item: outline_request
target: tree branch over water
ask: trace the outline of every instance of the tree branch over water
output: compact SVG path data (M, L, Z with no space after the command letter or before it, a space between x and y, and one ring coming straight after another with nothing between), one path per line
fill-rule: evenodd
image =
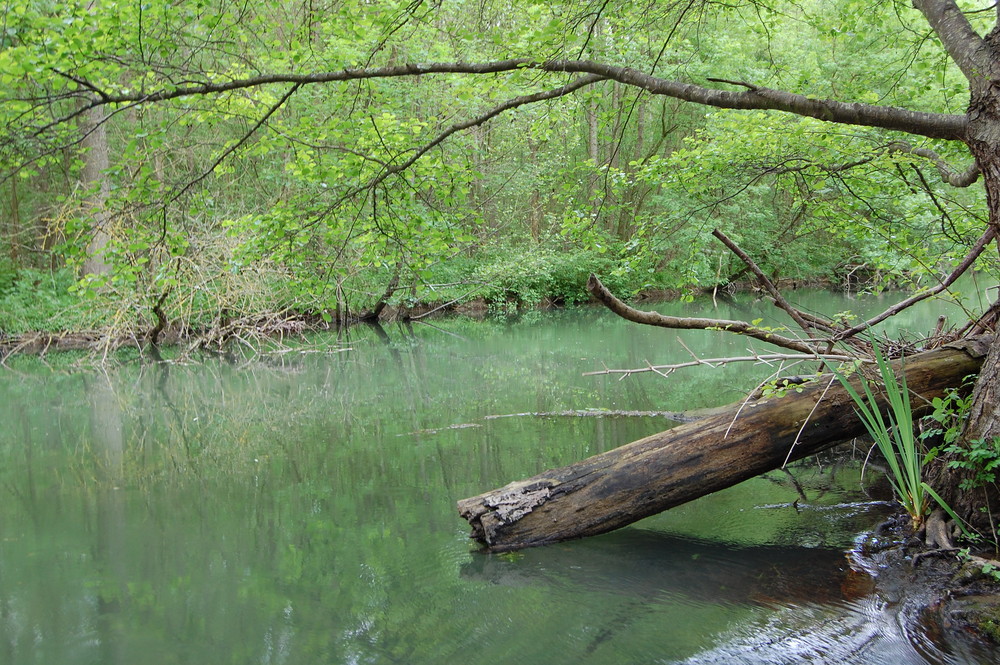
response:
M642 311L631 307L613 295L595 275L591 274L587 284L588 291L600 302L617 315L635 323L674 329L720 330L742 335L760 340L776 346L814 355L823 351L811 343L776 334L774 331L758 327L748 322L741 321L690 317L673 317L650 311Z
M894 305L878 315L852 327L836 334L836 340L842 340L847 339L897 314L920 301L927 299L944 291L966 272L995 238L997 232L990 226L969 253L950 275L937 286L933 288L913 296Z
M276 73L218 82L213 81L153 91L105 92L97 97L80 93L87 101L69 115L55 119L49 124L38 129L37 133L71 120L90 108L111 104L148 104L192 96L216 94L280 83L307 85L370 79L423 76L435 74L485 75L531 69L545 72L590 74L646 90L651 93L718 108L738 109L775 110L835 123L881 128L938 139L965 140L967 120L965 115L920 112L894 107L813 98L798 94L746 83L738 83L743 90L729 91L653 76L632 68L584 60L559 59L540 61L523 58L481 63L450 62L355 68L303 74Z

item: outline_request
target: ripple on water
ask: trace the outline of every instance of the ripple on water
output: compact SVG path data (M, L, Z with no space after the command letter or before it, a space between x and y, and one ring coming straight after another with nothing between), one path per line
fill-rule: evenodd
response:
M703 665L715 664L780 665L795 663L809 663L813 665L875 665L922 665L929 662L915 650L899 627L892 612L871 596L837 605L789 605L749 621L739 623L718 635L718 645L681 662Z

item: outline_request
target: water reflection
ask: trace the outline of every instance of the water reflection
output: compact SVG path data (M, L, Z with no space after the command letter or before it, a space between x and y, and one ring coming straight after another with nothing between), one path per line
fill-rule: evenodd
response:
M124 498L121 490L125 480L123 467L125 451L121 405L110 376L102 371L84 381L90 409L90 424L95 473L96 544L94 552L94 566L101 582L96 591L97 613L96 622L102 660L110 665L115 665L126 662L122 632L125 626L119 615L122 610L122 599L127 591L121 585L126 578L126 537L127 527Z
M532 550L506 558L473 554L455 500L606 450L665 428L656 418L486 418L498 414L604 409L675 411L727 402L771 370L749 367L678 376L665 383L657 377L582 377L584 371L688 358L671 333L631 326L597 309L546 314L518 324L450 319L413 327L357 328L326 342L329 353L290 353L187 365L125 365L102 374L14 359L18 371L0 374L0 653L0 663L341 663L525 663L788 662L807 657L822 662L869 663L877 651L942 660L899 626L899 608L871 591L871 580L844 556L857 532L876 524L880 510L858 490L860 462L808 464L734 487L603 538ZM689 349L709 357L745 352L741 342L720 334L684 336ZM713 312L718 317L758 318L752 303L750 312ZM852 303L832 302L825 310L857 309Z
M529 550L513 556L480 554L462 568L462 576L468 579L513 586L541 585L656 599L683 596L696 603L723 603L741 605L782 606L803 603L835 603L867 595L873 588L872 578L864 571L852 568L844 552L838 549L771 545L737 546L717 541L698 540L634 528L585 541Z

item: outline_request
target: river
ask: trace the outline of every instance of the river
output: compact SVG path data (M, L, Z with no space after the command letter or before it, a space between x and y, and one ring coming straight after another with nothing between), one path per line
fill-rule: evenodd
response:
M0 664L238 664L399 663L407 664L824 663L971 663L1000 658L1000 651L947 639L900 618L897 601L878 590L878 570L853 556L860 538L889 514L884 485L860 470L864 451L849 448L760 477L604 536L506 555L479 554L454 506L457 500L605 450L672 426L658 417L582 417L526 415L584 409L674 411L735 402L773 370L753 364L683 370L672 375L584 376L589 371L746 354L749 341L722 332L672 331L635 326L597 308L576 308L483 322L457 317L314 337L306 347L237 358L161 364L125 357L100 370L72 354L10 359L0 382ZM661 312L781 323L774 308L745 295L734 301L659 304ZM890 298L855 299L824 291L797 291L792 300L813 311L870 314L892 302ZM960 322L958 307L937 302L904 314L891 329L918 336L933 327L938 312Z

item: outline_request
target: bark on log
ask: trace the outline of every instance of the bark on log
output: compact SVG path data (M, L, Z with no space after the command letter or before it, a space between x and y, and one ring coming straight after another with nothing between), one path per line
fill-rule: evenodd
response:
M722 413L654 435L592 457L458 502L459 513L472 525L472 537L494 552L509 551L604 533L782 466L786 462L806 457L865 432L847 392L835 381L821 380L797 393L746 404L735 404ZM978 371L991 339L980 338L905 358L895 366L904 369L916 417L930 412L930 400L961 384L965 377Z

